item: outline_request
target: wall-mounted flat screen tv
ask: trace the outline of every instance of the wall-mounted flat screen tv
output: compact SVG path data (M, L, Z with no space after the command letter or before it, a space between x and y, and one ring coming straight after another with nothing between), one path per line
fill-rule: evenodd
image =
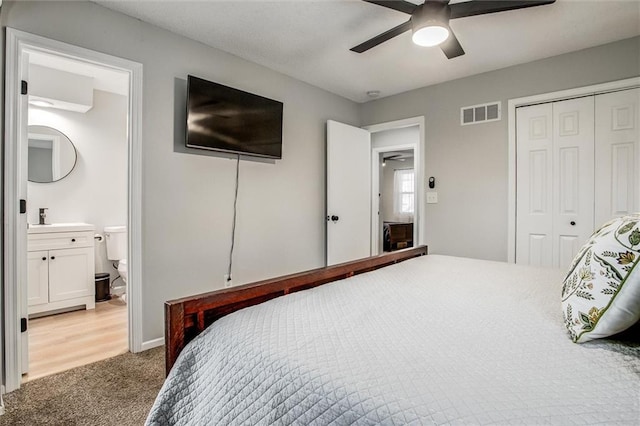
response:
M283 104L284 103L188 75L187 102L187 124L186 147L196 148L270 158L282 159L282 136Z

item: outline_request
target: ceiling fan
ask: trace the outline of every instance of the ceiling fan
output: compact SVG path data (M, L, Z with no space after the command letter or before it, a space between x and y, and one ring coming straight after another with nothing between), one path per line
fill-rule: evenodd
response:
M373 1L369 0L362 0L370 3L385 7L411 15L409 20L350 49L357 53L362 53L409 30L413 32L412 39L415 44L423 46L434 46L439 45L448 59L450 59L466 54L449 25L450 19L454 19L550 4L556 0L481 0L469 1L451 4L449 0L426 0L423 4L419 5L400 0Z

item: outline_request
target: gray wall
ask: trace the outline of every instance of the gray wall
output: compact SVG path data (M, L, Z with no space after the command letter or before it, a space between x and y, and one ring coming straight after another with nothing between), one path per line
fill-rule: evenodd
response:
M423 88L364 104L361 109L362 126L422 115L425 119L425 176L435 176L439 204L427 204L423 218L429 252L496 260L507 261L508 136L507 105L508 99L601 83L640 75L640 36L618 42ZM502 121L460 127L460 107L502 100Z
M191 74L285 102L283 159L274 163L249 161L241 161L237 227L233 277L236 284L321 266L324 262L324 194L325 120L330 119L359 125L357 104L263 67L88 2L2 2L2 25L140 62L144 65L142 205L143 341L163 337L163 302L169 299L221 288L229 256L235 172L235 161L214 156L185 153L180 139L181 129L174 127L175 107L182 111L184 78Z

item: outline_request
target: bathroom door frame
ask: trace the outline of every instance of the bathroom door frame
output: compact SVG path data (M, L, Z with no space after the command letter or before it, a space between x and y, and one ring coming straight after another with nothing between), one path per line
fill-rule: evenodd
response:
M23 73L23 57L30 52L41 52L64 57L91 64L109 68L129 74L128 135L128 210L127 214L128 238L128 345L131 352L140 352L153 346L142 342L142 270L141 266L142 196L142 117L143 65L136 62L6 27L5 97L4 172L4 252L3 256L4 270L4 304L4 353L5 393L19 388L21 383L21 370L22 338L20 329L21 315L19 296L22 286L26 286L26 268L19 258L27 256L26 247L19 243L20 234L27 231L19 228L19 202L20 174L26 165L19 163L20 144L28 142L20 137L20 126L27 126L26 118L19 115L21 77Z

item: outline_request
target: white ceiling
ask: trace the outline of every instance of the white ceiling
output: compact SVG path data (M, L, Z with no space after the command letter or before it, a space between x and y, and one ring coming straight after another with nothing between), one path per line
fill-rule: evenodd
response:
M409 15L358 0L305 0L273 1L268 0L200 1L113 1L93 0L99 4L254 62L358 102L370 100L365 92L377 89L382 97L433 84L599 45L635 36L640 34L640 0L558 0L552 5L452 20L450 24L466 52L463 56L448 61L439 48L425 48L412 45L410 31L362 54L352 53L350 48L407 20Z

